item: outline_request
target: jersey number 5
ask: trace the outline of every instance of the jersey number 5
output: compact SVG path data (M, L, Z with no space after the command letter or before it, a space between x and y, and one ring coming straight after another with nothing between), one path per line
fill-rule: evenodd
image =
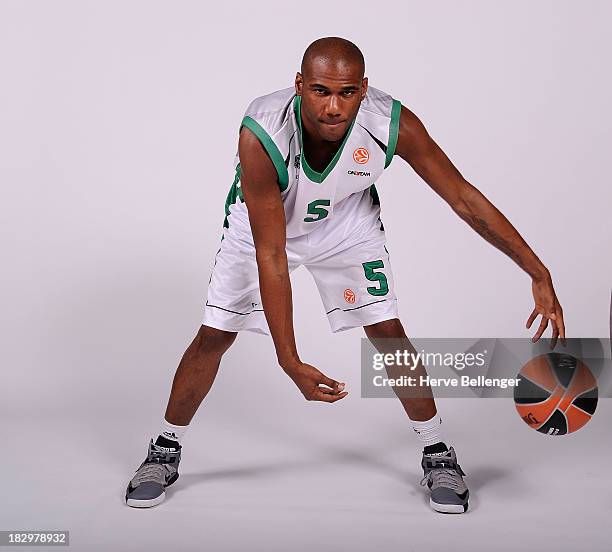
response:
M328 211L322 206L330 206L330 199L317 199L308 204L307 213L310 215L315 215L317 218L311 217L305 217L304 220L306 222L314 222L322 219L328 216Z
M365 275L368 280L378 282L379 287L367 287L367 290L371 295L378 296L386 295L389 290L387 279L384 273L380 272L375 272L376 269L384 268L384 264L382 260L373 261L362 263L365 273Z

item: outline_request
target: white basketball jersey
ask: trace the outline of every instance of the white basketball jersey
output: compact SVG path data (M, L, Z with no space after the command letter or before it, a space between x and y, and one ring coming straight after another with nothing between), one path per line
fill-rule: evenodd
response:
M401 103L389 95L370 86L355 118L350 126L338 151L323 172L314 171L308 164L302 148L301 97L296 96L294 87L290 87L255 99L248 107L240 127L245 126L256 135L266 150L276 169L287 222L287 239L307 234L334 215L334 209L343 201L354 201L356 210L363 206L370 209L378 204L378 196L374 184L392 160L397 142ZM234 219L249 220L240 185L240 160L237 153L234 161L235 178L226 201L224 227L228 228Z

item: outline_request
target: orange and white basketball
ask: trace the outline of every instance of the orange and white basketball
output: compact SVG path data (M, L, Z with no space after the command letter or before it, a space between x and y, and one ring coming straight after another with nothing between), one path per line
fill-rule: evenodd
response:
M597 381L588 367L582 362L569 354L561 353L546 353L535 358L526 363L518 374L519 384L514 390L514 399L517 412L528 425L539 432L551 435L562 435L576 431L588 423L594 414L598 400L598 390Z

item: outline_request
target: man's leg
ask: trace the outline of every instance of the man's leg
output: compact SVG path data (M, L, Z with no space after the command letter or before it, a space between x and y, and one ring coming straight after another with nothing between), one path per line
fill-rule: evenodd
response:
M469 492L462 478L465 474L459 465L453 447L447 448L441 437L440 430L441 419L438 414L430 386L422 386L415 389L414 396L405 396L405 389L400 390L394 389L404 408L420 441L424 444L422 466L425 475L420 483L427 484L431 492L430 505L437 511L447 513L461 513L467 511ZM399 318L395 318L373 324L364 326L365 333L377 350L381 353L392 353L405 350L415 355L416 351L408 339ZM426 376L426 372L420 360L415 367L388 367L387 372L392 379L408 374L415 377L420 381L421 376Z
M185 352L180 362L175 374L165 415L165 420L174 425L183 426L188 425L195 414L200 404L211 388L219 368L221 358L236 339L237 332L230 332L202 325L194 339Z
M143 508L155 506L165 499L165 488L177 481L182 446L178 443L202 401L209 391L217 374L221 358L236 338L237 332L225 331L202 325L195 338L185 352L175 374L162 428L155 442L151 439L146 459L142 463L129 483L125 495L126 502L129 506Z
M363 327L365 333L377 350L381 353L393 353L397 350L405 350L416 355L416 351L408 339L400 320L396 318ZM432 419L437 413L436 407L431 388L428 386L420 388L417 396L408 398L404 397L399 397L404 409L411 420L424 421ZM405 375L415 376L419 382L421 376L426 376L426 372L420 360L415 368Z
M336 332L361 326L372 343L382 353L404 350L417 354L406 335L399 319L394 279L377 202L362 201L357 214L351 201L347 200L338 205L334 216L318 229L313 230L308 236L309 250L318 252L309 257L305 265L315 279L332 331ZM424 446L422 465L432 496L430 503L435 510L446 512L462 512L466 510L468 495L453 448L447 449L441 438L441 419L437 413L431 387L394 389L409 418L413 429ZM406 367L390 367L386 370L390 377L394 377L393 372L414 376L426 375L424 367L419 363L413 371ZM363 222L370 216L372 224L369 228ZM364 232L354 232L356 225Z

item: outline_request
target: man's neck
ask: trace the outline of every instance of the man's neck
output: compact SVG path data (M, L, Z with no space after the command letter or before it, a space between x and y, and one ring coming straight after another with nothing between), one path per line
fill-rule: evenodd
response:
M308 163L312 169L318 172L323 172L338 151L341 146L346 134L340 139L336 141L326 141L313 136L308 130L302 118L302 137L303 151Z

